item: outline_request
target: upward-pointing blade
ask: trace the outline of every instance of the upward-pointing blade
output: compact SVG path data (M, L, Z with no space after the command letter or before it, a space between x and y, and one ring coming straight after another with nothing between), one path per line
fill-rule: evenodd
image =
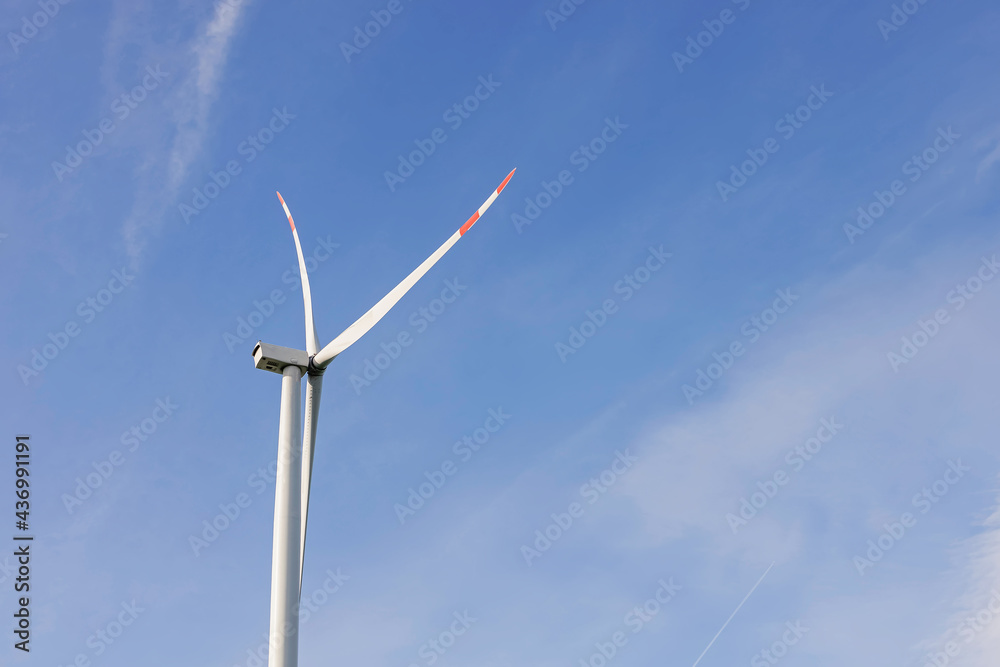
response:
M316 354L319 348L318 340L315 328L309 281L299 237L291 214L281 194L276 192L290 224L297 253L304 302L305 314L306 346L307 353L311 356Z
M313 362L316 367L324 368L337 356L358 340L373 327L432 266L466 233L494 202L513 176L515 170L511 171L500 185L474 214L441 246L391 291L362 316L315 355Z

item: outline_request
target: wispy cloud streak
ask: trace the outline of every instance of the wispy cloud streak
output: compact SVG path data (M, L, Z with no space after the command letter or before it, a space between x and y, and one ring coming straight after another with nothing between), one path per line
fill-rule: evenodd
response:
M159 228L165 212L175 201L192 167L202 154L205 141L211 131L211 113L223 82L223 76L233 41L239 30L248 2L220 2L215 5L211 18L197 30L193 38L173 48L178 55L172 67L178 72L177 81L165 103L170 130L165 138L152 143L136 170L136 195L133 207L122 226L127 253L133 266L137 265L147 244L149 235ZM116 17L112 24L113 40L127 39L127 32ZM109 47L108 54L112 58L118 50ZM127 8L119 10L132 15L133 11Z

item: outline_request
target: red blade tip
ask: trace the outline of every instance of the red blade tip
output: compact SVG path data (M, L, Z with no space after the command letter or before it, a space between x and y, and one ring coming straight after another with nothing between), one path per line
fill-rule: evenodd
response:
M497 191L498 193L502 191L506 186L511 179L517 169L515 167L507 176L498 188Z
M291 215L287 208L287 206L283 198L280 193L281 192L275 191L286 213L291 229L295 232L295 226Z

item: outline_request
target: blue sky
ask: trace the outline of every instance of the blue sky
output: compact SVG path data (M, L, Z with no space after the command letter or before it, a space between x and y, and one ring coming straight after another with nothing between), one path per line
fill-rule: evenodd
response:
M34 544L31 655L2 647L2 665L253 665L267 627L279 379L253 369L250 353L256 340L303 348L302 308L292 241L274 190L281 190L295 217L310 269L321 344L350 324L459 227L514 166L519 171L490 211L373 331L335 361L325 376L303 589L313 605L300 631L300 664L435 665L926 665L995 665L1000 646L1000 527L996 434L997 372L1000 147L998 9L991 2L570 3L161 3L120 1L103 4L3 2L0 217L4 438L31 433ZM9 564L0 557L4 614L14 607ZM379 357L403 332L413 341L393 358Z

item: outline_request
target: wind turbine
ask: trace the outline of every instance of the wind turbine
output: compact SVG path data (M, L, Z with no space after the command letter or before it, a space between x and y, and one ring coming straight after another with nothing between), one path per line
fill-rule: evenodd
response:
M273 667L298 667L298 606L300 599L312 468L323 373L331 362L372 328L485 213L506 186L516 170L512 170L481 207L441 246L368 311L320 350L314 323L310 285L300 242L292 216L283 198L277 193L291 228L298 258L305 312L306 351L257 342L253 352L256 368L282 375L273 537L268 666ZM299 431L302 412L301 399L301 380L304 374L306 379L305 419L303 431Z

